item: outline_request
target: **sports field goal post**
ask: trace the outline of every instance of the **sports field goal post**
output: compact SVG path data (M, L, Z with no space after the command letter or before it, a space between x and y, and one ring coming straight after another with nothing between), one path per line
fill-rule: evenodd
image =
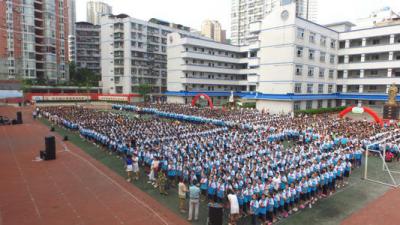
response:
M395 171L390 169L387 164L384 156L386 153L384 149L384 154L383 156L381 152L382 151L370 149L370 146L367 146L367 148L365 152L364 174L364 180L393 187L397 188L400 184L397 182L396 181L393 175L393 173L399 173L400 175L400 171ZM377 154L382 161L382 171L387 173L389 176L390 177L391 183L375 179L368 176L368 160L370 153L374 153Z

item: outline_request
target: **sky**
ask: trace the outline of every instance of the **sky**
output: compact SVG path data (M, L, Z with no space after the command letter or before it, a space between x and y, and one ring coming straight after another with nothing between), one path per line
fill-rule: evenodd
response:
M230 36L230 12L231 0L101 0L112 6L114 14L124 13L138 19L148 20L153 17L171 22L189 26L200 31L202 21L206 19L217 20L221 23L222 27L227 30L227 35ZM323 24L344 21L354 21L359 18L367 17L373 11L388 6L392 8L395 12L400 12L400 0L318 0L319 10L318 23ZM89 0L76 0L77 16L77 21L86 21L86 2Z

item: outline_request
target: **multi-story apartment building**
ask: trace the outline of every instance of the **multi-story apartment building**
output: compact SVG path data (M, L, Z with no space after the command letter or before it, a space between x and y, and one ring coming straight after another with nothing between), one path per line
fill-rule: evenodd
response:
M201 33L204 36L214 40L214 41L226 43L226 30L223 30L221 25L218 21L206 20L202 22Z
M79 68L85 68L90 70L96 74L100 76L101 72L101 67L100 62L101 64L100 35L100 25L94 25L90 23L86 22L77 22L76 25L76 37L77 55L76 66Z
M69 60L70 62L74 61L76 62L76 16L76 1L74 0L68 0L68 13L69 23L68 21L69 26L68 31L68 44Z
M258 21L262 21L267 14L271 12L274 8L279 6L282 4L287 4L291 2L296 2L297 6L296 12L297 16L307 19L307 20L316 21L318 12L318 7L317 0L232 0L231 11L231 43L235 45L246 45L252 40L258 38L250 33L250 24Z
M189 102L193 96L199 93L205 93L217 99L230 95L230 90L234 91L234 95L241 98L255 100L258 109L265 109L273 113L286 113L306 109L319 108L362 103L363 105L374 106L381 110L382 106L387 98L387 87L393 83L400 84L400 25L378 26L360 30L352 30L353 24L348 22L339 23L323 26L296 16L296 4L289 4L278 7L266 16L263 22L251 23L249 32L258 38L247 46L238 47L216 43L201 42L191 38L181 38L176 34L171 34L172 39L176 40L168 46L168 102ZM220 79L228 70L230 74L237 74L230 80L221 82ZM220 57L217 52L227 52L228 56L233 52L235 57ZM239 88L232 88L225 85L235 83ZM242 79L238 82L234 79L238 77ZM215 89L215 84L223 87ZM217 74L211 77L207 74ZM226 67L222 70L219 66ZM193 48L197 50L194 54Z
M167 39L167 34L173 32L177 32L183 35L195 36L200 38L202 36L190 32L190 28L177 24L170 23L155 19L149 21L145 21L129 17L128 15L123 14L119 15L113 15L103 16L101 22L101 59L102 71L103 93L137 93L139 84L151 84L153 93L161 93L166 91L167 81L167 57L166 53Z
M96 0L92 0L87 2L87 22L91 23L95 25L100 25L100 20L103 15L113 14L112 13L112 7L109 5L101 1Z
M63 0L37 0L33 1L19 0L0 1L0 28L1 32L0 43L0 61L7 61L7 64L0 64L1 65L7 65L8 77L10 79L20 78L29 79L44 79L57 82L68 79L68 43L67 39L68 35L68 2Z

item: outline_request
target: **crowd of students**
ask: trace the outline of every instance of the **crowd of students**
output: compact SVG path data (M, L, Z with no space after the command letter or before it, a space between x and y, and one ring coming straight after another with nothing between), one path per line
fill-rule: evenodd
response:
M82 136L101 145L110 151L125 157L130 181L132 172L137 180L139 167L144 168L149 175L149 182L166 193L164 188L173 188L180 180L186 184L199 184L202 198L223 204L226 204L228 193L234 193L237 197L241 215L251 215L253 225L257 223L257 218L263 223L272 223L306 207L310 207L321 198L328 196L345 185L353 169L360 166L364 149L373 142L370 138L384 132L392 133L395 127L381 127L377 124L364 121L356 121L345 119L339 119L332 115L314 116L292 116L288 115L272 116L267 113L248 110L221 111L170 104L160 105L140 105L141 108L150 108L171 114L197 116L229 121L233 121L238 124L250 124L252 129L242 129L207 123L194 123L186 121L161 120L157 115L151 119L133 118L114 112L103 112L81 107L46 107L39 109L42 114L54 122L74 130L78 130Z

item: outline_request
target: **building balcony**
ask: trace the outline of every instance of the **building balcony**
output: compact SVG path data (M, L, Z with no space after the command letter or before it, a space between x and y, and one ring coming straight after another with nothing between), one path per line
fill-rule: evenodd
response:
M396 44L400 44L400 34L396 34L398 35L395 35L394 42Z
M256 34L260 32L262 27L262 22L259 21L257 22L250 23L249 28L249 32L252 34Z
M181 68L184 71L188 71L205 72L209 72L225 74L248 74L248 70L246 69L231 69L215 67L211 67L204 65L189 65L183 64Z
M258 39L257 41L253 42L249 45L249 50L256 50L260 49L260 44L261 46L260 42L261 43Z
M362 69L366 70L367 69L382 69L395 68L399 68L400 66L400 60L391 60L393 61L384 60L384 61L364 62L360 62L344 64L339 64L338 66L338 70L357 70Z
M337 79L337 84L340 85L358 86L361 85L389 85L393 83L395 83L400 84L400 77L386 77L384 78L380 77L378 78L357 78L341 79ZM347 92L358 92L358 88L357 90L355 87L353 91L349 91L353 89L349 88L348 87Z
M188 78L183 77L181 80L183 84L199 84L218 85L246 85L248 84L247 80L232 80L218 79L214 79L196 78L192 78L188 77Z
M189 51L185 51L183 52L182 53L182 58L190 58L202 60L206 60L230 63L242 63L246 61L248 59L246 58L242 59L238 58L227 57L223 56L206 54L207 53L193 52Z
M400 51L396 52L394 52L393 55L393 60L400 60Z
M390 35L386 35L384 36L372 37L366 38L365 46L367 47L372 46L382 45L386 45L390 44Z
M260 58L258 57L252 57L254 58L249 58L248 61L248 67L253 68L259 67L260 65Z
M43 21L42 14L41 14L37 12L36 14L35 12L35 16L34 21L37 22L38 21L43 23Z
M366 63L373 62L385 61L389 60L389 52L385 52L383 53L377 53L365 54L365 61Z
M379 45L367 46L363 46L350 48L344 49L339 49L339 55L345 55L368 54L380 52L387 52L396 51L400 51L400 42L396 42L393 44Z
M122 26L114 26L114 32L124 32L124 27Z

